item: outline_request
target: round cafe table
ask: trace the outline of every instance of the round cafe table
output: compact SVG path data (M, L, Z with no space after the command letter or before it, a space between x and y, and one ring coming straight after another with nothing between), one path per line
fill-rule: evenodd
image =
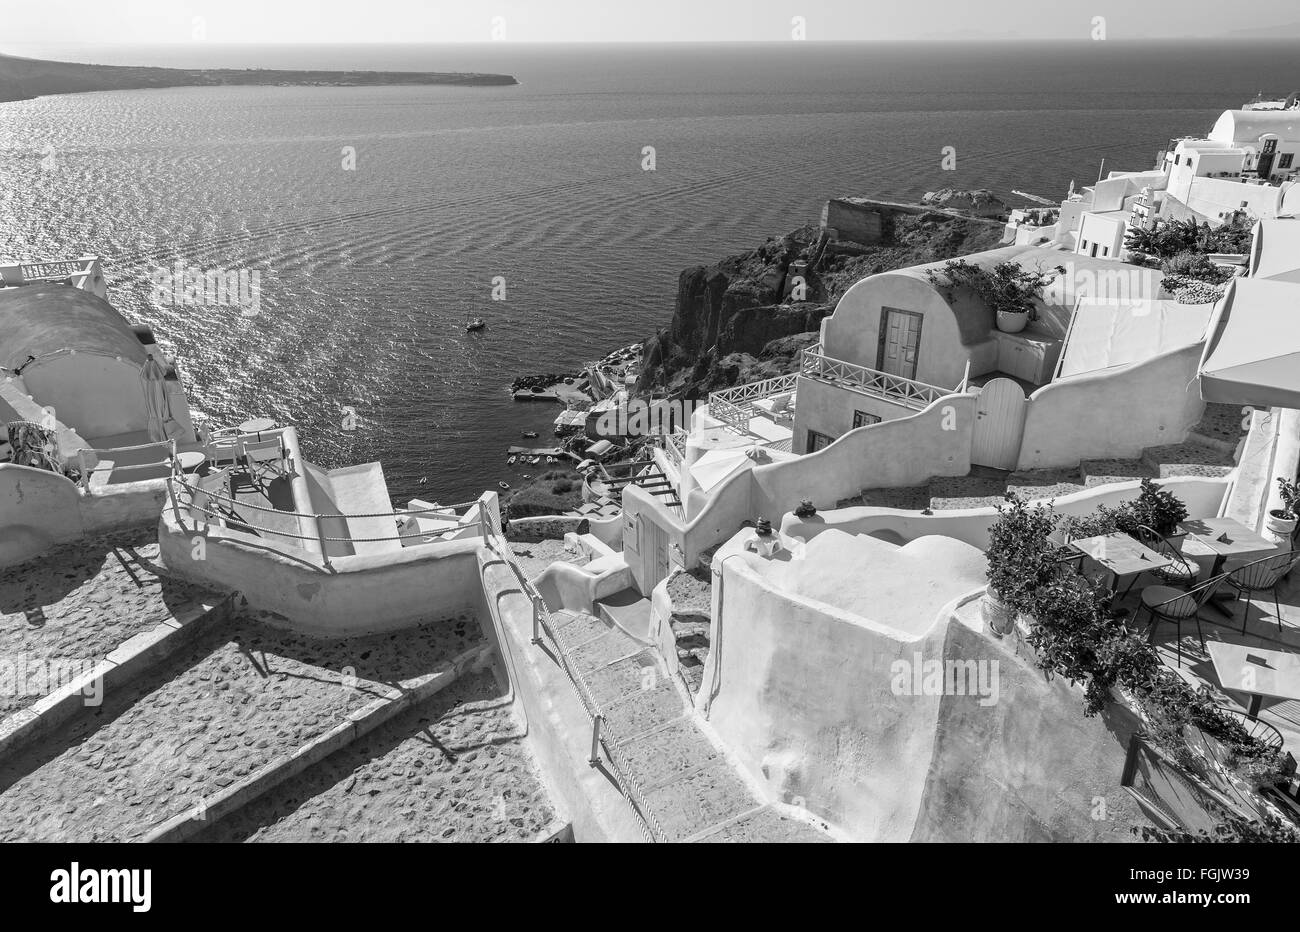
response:
M252 434L256 434L260 442L262 433L276 428L276 423L273 419L265 417L255 417L244 422L238 426L239 433L247 435Z
M203 452L197 451L184 451L178 453L176 457L178 466L182 473L193 473L201 467L207 462L207 457Z

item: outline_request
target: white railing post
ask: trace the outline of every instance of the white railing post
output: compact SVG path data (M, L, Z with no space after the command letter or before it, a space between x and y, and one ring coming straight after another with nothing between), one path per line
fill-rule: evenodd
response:
M533 608L533 632L531 642L534 646L541 644L541 609L539 596L532 596Z

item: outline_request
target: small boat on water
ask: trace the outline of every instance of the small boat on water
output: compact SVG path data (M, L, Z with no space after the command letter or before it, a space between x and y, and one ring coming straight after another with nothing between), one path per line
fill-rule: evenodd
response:
M532 475L530 474L523 474L522 478L525 480L530 480L532 479Z
M512 465L516 463L517 459L517 455L510 455L507 460L507 465Z
M501 490L509 490L510 486L507 482L503 481L499 481L498 485Z
M522 437L524 438L533 439L539 436L538 432L529 430L530 431L522 431Z
M476 317L468 321L465 326L465 330L468 332L476 332L486 329L486 322L481 318Z

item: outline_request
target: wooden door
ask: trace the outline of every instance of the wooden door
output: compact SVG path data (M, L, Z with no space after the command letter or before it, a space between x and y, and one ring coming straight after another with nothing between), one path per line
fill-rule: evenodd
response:
M973 434L971 460L973 464L1014 471L1018 462L1027 408L1025 395L1019 384L1010 379L998 378L987 383L976 398L976 418Z
M880 344L877 367L880 371L914 380L917 370L921 329L923 317L918 313L886 307L882 309Z

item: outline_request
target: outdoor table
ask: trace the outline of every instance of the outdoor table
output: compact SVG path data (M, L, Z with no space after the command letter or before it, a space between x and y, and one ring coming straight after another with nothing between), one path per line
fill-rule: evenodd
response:
M1184 557L1196 563L1205 574L1204 578L1210 578L1221 573L1230 557L1237 567L1277 551L1277 545L1253 531L1242 523L1230 518L1208 518L1184 521L1178 527L1187 534L1182 550ZM1232 601L1235 596L1230 590L1220 589L1210 601L1212 607L1230 617L1232 613L1220 603Z
M1238 521L1228 518L1210 518L1184 521L1178 527L1188 535L1183 546L1183 555L1209 569L1209 576L1217 575L1223 568L1228 559L1232 557L1238 566L1277 551L1277 544L1265 538Z
M265 417L256 417L247 420L238 426L239 432L244 435L255 434L260 442L262 433L276 428L276 423L273 419Z
M1208 641L1207 647L1221 686L1225 689L1247 693L1251 696L1248 715L1257 719L1264 696L1285 699L1300 699L1300 654L1220 641Z
M197 451L182 451L177 454L176 458L179 469L183 473L192 473L204 465L207 461L207 457L203 452Z
M1129 535L1121 532L1113 532L1109 534L1071 541L1069 546L1081 552L1113 575L1112 607L1118 600L1121 580L1171 565L1173 561L1147 547Z

